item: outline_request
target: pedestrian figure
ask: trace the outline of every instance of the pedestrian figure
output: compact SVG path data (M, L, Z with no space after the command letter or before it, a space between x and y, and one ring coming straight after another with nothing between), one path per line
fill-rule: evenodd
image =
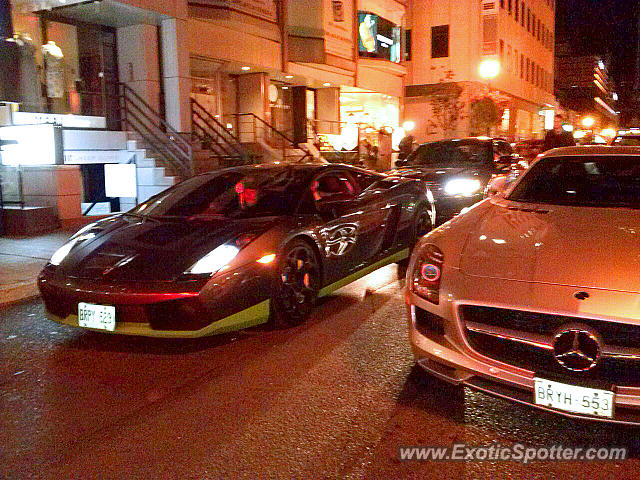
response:
M544 140L542 151L544 152L553 148L571 146L575 146L576 144L572 134L562 129L563 119L561 115L556 115L554 119L554 128L546 133Z

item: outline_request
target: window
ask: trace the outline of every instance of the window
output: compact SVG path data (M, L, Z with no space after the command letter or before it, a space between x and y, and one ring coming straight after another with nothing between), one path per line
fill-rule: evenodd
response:
M431 32L431 58L441 58L449 56L449 25L438 26L432 27Z
M503 10L505 7L505 0L500 0L500 6Z
M411 29L407 29L404 33L404 60L407 61L411 61L412 44L411 41L412 37L411 36Z
M536 18L535 14L532 14L532 27L531 32L534 37L536 36Z
M525 19L526 7L524 2L522 2L521 13L521 26L524 27L525 25Z
M536 86L537 69L535 62L534 63L532 59L531 66L531 83Z
M515 0L514 18L517 23L519 19L519 0Z
M493 145L494 147L494 151L500 156L512 155L514 152L510 144L504 141L494 141Z
M463 140L454 142L448 141L435 142L422 145L409 156L406 163L411 166L421 165L439 168L456 167L467 167L477 165L487 165L492 163L491 143L478 140Z
M531 13L529 8L527 8L527 31L530 32L531 30Z
M502 65L504 58L504 42L501 38L501 40L499 40L499 52L500 62Z
M530 61L528 57L526 60L526 74L525 79L528 83L530 80Z
M331 172L319 178L312 182L311 189L314 199L317 201L330 197L335 198L345 199L355 198L357 191L355 186L345 173L341 172Z
M541 25L539 18L537 21L537 25L536 36L538 41L542 40L541 39L541 31L540 33Z
M385 178L380 176L379 174L371 174L360 171L350 171L349 173L352 175L361 191L365 190L376 182Z
M512 0L508 0L508 12L510 16L512 13Z
M525 174L509 196L509 201L590 207L631 208L636 209L640 207L640 165L633 156L615 155L602 156L592 155L575 157L548 157L541 160Z
M241 169L215 175L208 174L194 177L136 207L132 213L154 216L252 218L293 214L301 196L301 191L307 183L306 174L300 171L272 168L266 168L260 170Z
M524 79L524 70L525 72L524 65L524 56L525 55L521 54L520 59L520 78L523 79Z
M512 54L512 48L509 44L507 47L507 71L510 72L511 72L513 67L512 62L513 61Z

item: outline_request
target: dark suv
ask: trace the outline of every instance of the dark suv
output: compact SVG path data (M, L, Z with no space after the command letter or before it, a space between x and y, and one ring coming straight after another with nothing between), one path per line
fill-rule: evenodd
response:
M393 173L425 180L434 197L438 225L455 216L464 208L472 205L483 199L485 189L490 179L495 175L511 173L515 172L520 159L506 140L494 138L478 137L470 137L422 144L404 161L399 164Z

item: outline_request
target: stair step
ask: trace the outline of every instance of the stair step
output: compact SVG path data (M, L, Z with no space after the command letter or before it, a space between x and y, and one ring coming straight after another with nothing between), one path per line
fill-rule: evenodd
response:
M165 169L161 167L139 167L139 165L137 169L138 183L140 185L166 185L165 174Z
M156 181L155 185L160 186L172 186L177 183L176 181L176 177L174 176L164 176L161 178L156 180Z
M145 201L149 198L157 194L162 192L168 188L168 186L151 186L140 185L138 188L138 201L141 203Z
M145 159L137 160L136 164L138 168L151 168L156 167L156 163L155 159L151 158L143 158Z

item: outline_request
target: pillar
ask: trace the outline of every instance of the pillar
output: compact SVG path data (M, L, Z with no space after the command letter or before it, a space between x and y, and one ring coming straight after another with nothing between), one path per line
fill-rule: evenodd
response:
M253 73L238 76L237 85L237 113L252 113L263 119L268 123L271 123L269 107L268 92L270 79L267 73ZM258 125L255 133L264 135L266 132ZM250 138L241 138L242 141L254 141ZM240 132L249 130L239 128Z
M162 79L164 87L166 122L179 132L191 133L191 110L190 103L191 85L189 51L187 24L186 18L170 18L162 21L161 28L162 67L163 65Z
M157 28L152 25L138 24L117 29L118 60L119 80L130 87L139 95L156 111L160 112L160 77L158 57L158 37Z
M329 88L321 88L317 90L316 97L317 106L316 115L318 122L318 129L320 133L341 134L339 125L340 119L340 89L335 87Z

